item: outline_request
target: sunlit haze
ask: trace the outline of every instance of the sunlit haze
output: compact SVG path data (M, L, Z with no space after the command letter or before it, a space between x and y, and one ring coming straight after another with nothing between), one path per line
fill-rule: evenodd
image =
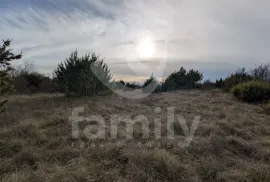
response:
M141 0L61 0L0 0L0 7L0 35L1 39L12 38L15 51L23 51L23 59L15 63L19 65L25 61L32 61L38 71L45 73L51 73L58 63L64 60L73 50L77 49L80 55L90 52L95 52L105 58L115 77L132 78L139 76L148 77L153 71L146 70L138 75L132 72L133 68L141 69L138 62L148 60L159 63L161 59L166 62L165 75L181 67L200 69L204 74L206 79L213 79L225 76L244 65L248 68L253 67L257 64L269 62L270 58L269 48L270 44L270 10L270 0L242 0L234 1L222 0L218 1L212 0L199 1L195 0L151 0L147 1ZM153 72L158 78L164 75ZM127 61L132 62L132 66L128 65Z
M141 41L138 46L137 49L137 51L139 55L139 57L145 59L153 57L155 52L155 45L148 39L144 39L146 40Z

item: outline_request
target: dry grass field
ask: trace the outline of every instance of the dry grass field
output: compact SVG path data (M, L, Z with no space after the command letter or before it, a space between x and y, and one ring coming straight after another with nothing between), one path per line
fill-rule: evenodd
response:
M139 100L128 100L115 95L98 97L94 100L90 98L68 99L58 96L12 96L8 104L7 113L0 123L0 178L2 182L16 181L25 182L48 181L62 182L89 181L270 181L270 115L260 106L242 103L236 100L230 95L217 90L209 91L180 91L154 94L153 96ZM119 126L118 138L113 140L109 135L109 125L106 125L106 139L91 141L83 137L79 140L72 138L71 123L69 119L72 109L80 106L86 107L85 116L99 114L109 121L111 114L129 115L133 117L140 114L147 116L153 127L154 118L160 115L162 122L162 139L154 139L152 130L150 130L150 140L142 139L139 125L135 127L134 140L125 140L125 125ZM173 141L166 140L166 107L175 107L175 114L184 116L190 124L195 116L202 116L191 144L185 148L176 146ZM184 136L182 129L175 123L175 141L183 140ZM161 108L160 114L155 114L154 110L157 106ZM139 148L138 141L143 144Z

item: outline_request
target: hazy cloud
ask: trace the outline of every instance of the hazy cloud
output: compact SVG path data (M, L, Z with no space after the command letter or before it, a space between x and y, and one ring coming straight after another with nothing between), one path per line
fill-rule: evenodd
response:
M130 79L135 77L131 70L140 68L140 62L136 56L136 47L138 43L147 37L154 41L156 48L155 59L166 61L165 75L181 66L197 68L203 70L207 77L213 78L225 75L243 65L250 67L263 62L270 62L270 10L270 0L240 0L236 1L228 0L206 0L202 1L194 0L135 0L54 0L0 0L0 38L14 38L14 48L18 51L23 50L25 60L33 61L37 69L49 73L59 62L64 60L72 50L78 49L80 54L94 51L104 56L116 78L122 75L130 75ZM144 77L156 71L144 69L139 76ZM133 62L131 65L126 62Z

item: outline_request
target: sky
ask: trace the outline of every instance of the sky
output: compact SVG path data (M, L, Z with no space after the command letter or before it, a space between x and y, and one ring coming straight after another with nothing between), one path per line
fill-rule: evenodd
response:
M110 67L115 79L123 79L129 81L140 81L148 77L153 73L158 78L165 77L182 66L188 69L194 68L204 73L205 79L214 79L226 76L230 73L243 66L250 68L260 64L270 62L270 0L264 0L160 0L0 0L0 38L5 39L9 38L13 39L13 51L23 52L23 59L13 64L19 65L26 61L34 62L35 69L43 73L51 73L58 63L64 61L76 48L81 56L89 52L94 52L100 55ZM138 45L148 39L155 48L154 54L150 57L144 58L138 56Z

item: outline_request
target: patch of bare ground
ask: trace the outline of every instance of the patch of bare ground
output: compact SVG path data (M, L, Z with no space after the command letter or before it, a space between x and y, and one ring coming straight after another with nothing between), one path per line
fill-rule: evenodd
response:
M270 181L270 117L261 106L245 104L233 99L231 95L217 90L210 91L180 91L154 94L150 97L139 100L129 100L115 95L98 97L94 100L90 98L67 99L57 96L49 96L25 97L15 96L10 100L5 118L1 118L0 141L0 179L4 182L20 181L24 182L33 181L65 181L69 182L78 181ZM106 121L106 138L91 142L84 135L79 140L72 138L72 129L70 119L72 109L82 106L86 107L84 116L101 115ZM146 116L150 122L150 139L143 139L140 124L134 126L134 139L126 139L126 128L123 122L118 128L118 139L110 139L110 119L112 114L125 115L133 118L140 114ZM178 147L174 142L183 140L185 136L179 123L174 123L175 140L167 140L166 124L168 107L174 107L175 115L184 116L190 128L195 116L200 116L200 120L193 139L188 147ZM154 136L153 126L156 118L161 118L161 138L157 140ZM155 112L156 107L160 107L160 112ZM84 127L88 123L82 123L80 127Z

